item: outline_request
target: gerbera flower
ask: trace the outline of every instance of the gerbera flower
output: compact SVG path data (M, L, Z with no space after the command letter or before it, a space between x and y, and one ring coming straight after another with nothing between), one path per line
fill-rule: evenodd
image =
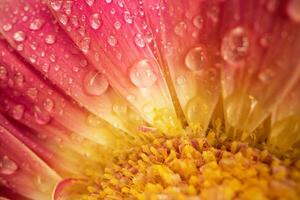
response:
M154 200L185 199L189 200L234 199L299 199L300 192L300 0L294 0L68 0L0 0L0 199L66 200L127 199Z

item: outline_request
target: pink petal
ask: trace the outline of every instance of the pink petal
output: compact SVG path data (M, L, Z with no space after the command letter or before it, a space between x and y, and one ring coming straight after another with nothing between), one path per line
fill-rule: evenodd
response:
M27 1L11 0L2 2L0 23L1 31L4 36L15 49L34 67L44 76L58 87L91 112L114 125L124 130L131 129L127 125L124 119L127 115L114 112L113 107L123 105L127 106L125 101L120 98L110 87L109 83L104 75L105 70L100 68L97 70L91 65L59 26L56 21L49 12L46 5L41 1L37 2L33 0ZM4 28L9 24L12 26L10 30ZM65 9L68 9L66 2Z
M142 27L138 26L140 22L141 14L138 10L131 11L126 2L122 1L107 3L104 1L95 1L91 7L84 0L80 0L73 3L71 11L64 7L66 6L56 7L51 0L48 5L61 25L86 56L91 63L100 70L104 69L107 77L113 88L125 98L139 113L146 120L153 125L166 132L171 130L172 124L176 124L175 130L179 125L167 86L164 80L157 60L148 44L148 42L143 34Z

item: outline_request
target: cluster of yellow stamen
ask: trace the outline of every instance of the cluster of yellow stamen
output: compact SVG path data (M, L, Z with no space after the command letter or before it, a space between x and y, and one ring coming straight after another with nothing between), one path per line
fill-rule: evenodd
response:
M122 156L118 157L116 161L105 169L103 176L94 180L93 184L87 188L89 194L84 195L83 199L95 200L98 199L127 199L150 200L207 200L254 199L258 200L271 199L299 199L300 195L300 162L292 162L288 160L281 160L271 155L266 151L261 151L255 148L249 147L245 144L240 142L234 142L211 146L205 139L199 138L184 138L162 139L156 139L150 144L137 147Z

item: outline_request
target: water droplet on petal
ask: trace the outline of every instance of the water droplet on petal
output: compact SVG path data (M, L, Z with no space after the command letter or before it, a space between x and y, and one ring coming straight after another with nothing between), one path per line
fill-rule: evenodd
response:
M12 28L12 26L9 22L8 24L4 24L2 27L5 32L6 30L6 32L11 30Z
M118 114L116 115L121 115L125 116L125 115L127 112L128 108L126 104L114 104L112 108L113 108L114 113Z
M79 43L79 47L81 51L85 54L87 54L89 50L90 46L90 38L88 37L84 37Z
M131 102L135 101L136 97L134 95L130 94L126 97L127 101Z
M24 114L25 109L23 105L15 105L12 109L12 115L14 119L18 120L22 119L22 118Z
M121 23L120 21L116 21L114 24L115 29L118 30L120 29L122 24Z
M108 44L113 47L116 46L117 42L117 39L113 36L112 35L108 37L107 40Z
M187 26L185 22L181 22L175 26L174 30L175 34L182 37L182 35L183 37L187 29Z
M31 30L35 30L33 31L38 30L42 27L42 26L44 22L40 19L34 19L30 24L29 29Z
M203 26L203 19L199 14L197 17L196 15L193 19L193 24L196 28L201 29Z
M45 43L48 44L54 44L56 40L56 39L55 35L50 34L46 36L45 39Z
M134 41L137 46L142 48L145 47L145 43L144 39L143 39L141 34L139 33L138 32L135 36Z
M35 88L29 88L26 92L27 96L28 96L33 99L35 99L36 98L38 94L38 90Z
M207 103L200 97L195 97L188 101L188 102L186 106L186 116L189 123L193 126L197 126L201 120L201 118L199 118L199 114L200 112L202 117L207 117L209 112L208 111ZM200 128L199 126L198 128Z
M87 94L92 95L96 95L98 96L102 94L108 90L109 84L105 76L101 73L95 70L88 73L84 78L84 88Z
M112 3L112 0L106 0L104 1L108 4Z
M185 63L187 67L188 68L193 71L198 71L202 69L200 68L203 68L207 62L207 55L205 49L201 46L197 46L197 47L190 49L187 54L185 58Z
M68 23L68 19L67 15L63 14L61 14L61 16L60 14L58 18L61 24L66 25Z
M36 123L40 125L44 125L49 123L51 119L51 116L46 112L42 111L39 107L35 106L34 107L34 115Z
M25 33L22 31L18 31L14 33L13 37L15 41L20 42L24 41L26 37Z
M15 161L12 160L6 156L4 156L0 161L0 173L4 175L11 175L15 173L17 171L18 167L18 166Z
M43 106L46 111L51 112L53 110L54 106L54 101L50 98L46 98L43 103Z
M0 66L0 80L6 80L7 78L8 73L7 70L4 66Z
M131 82L138 87L143 88L149 87L153 85L156 82L157 78L154 71L153 72L153 67L150 62L146 59L142 59L144 60L141 60L136 63L131 67L129 75L130 77Z
M57 11L61 8L62 4L62 0L51 0L50 5L53 10Z
M298 0L290 0L287 5L287 13L290 18L291 19L296 22L299 23L300 21L300 1Z
M89 18L91 28L93 28L95 30L99 29L99 28L101 25L101 21L99 13L95 13L91 15L90 20Z
M133 20L130 12L129 11L125 11L124 14L124 19L126 23L131 24L133 23Z
M94 4L95 0L85 0L85 1L88 6L92 6Z
M224 60L230 64L236 64L243 60L247 55L249 51L249 38L247 34L245 29L241 27L236 27L228 32L225 36L222 41L221 48L221 54Z
M21 87L23 86L24 82L24 77L22 73L18 72L14 75L14 81L16 85L16 86Z

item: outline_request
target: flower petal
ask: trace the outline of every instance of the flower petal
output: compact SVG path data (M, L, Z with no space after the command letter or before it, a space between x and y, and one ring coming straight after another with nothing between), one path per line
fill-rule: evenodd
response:
M50 199L52 191L55 185L61 178L41 160L22 143L15 138L6 128L0 126L0 144L1 142L0 151L0 161L1 165L0 170L0 177L4 186L9 188L18 193L27 197L31 199Z
M145 11L152 27L152 31L156 37L157 42L163 61L167 67L166 71L171 77L171 83L174 87L179 101L185 116L190 127L196 131L205 131L208 125L219 98L220 90L218 63L218 39L217 34L218 28L218 13L212 13L218 11L218 1L204 1L200 0L184 1L175 1L171 0L161 1L156 0L154 1L145 1L144 4Z
M138 111L140 115L150 123L165 132L177 132L169 129L177 129L180 127L168 89L162 74L159 68L159 64L151 50L142 32L142 27L139 27L135 20L140 18L141 13L136 10L132 13L129 9L125 1L113 1L109 2L101 1L91 1L90 3L83 0L78 1L74 1L70 10L66 9L64 5L59 7L52 1L49 2L49 6L61 25L78 46L88 59L92 63L100 70L105 70L105 74L114 89L119 93Z
M43 1L36 1L32 0L26 1L12 0L2 1L1 10L0 29L4 36L15 49L34 67L44 76L58 87L91 112L125 131L136 132L138 124L132 120L130 124L125 120L129 113L135 115L128 107L126 113L116 113L114 107L127 107L127 103L112 90L106 77L102 74L105 72L101 69L97 70L91 65L59 26ZM69 5L66 1L65 9L69 9ZM9 30L5 28L9 25L13 26ZM142 119L137 122L142 123Z

